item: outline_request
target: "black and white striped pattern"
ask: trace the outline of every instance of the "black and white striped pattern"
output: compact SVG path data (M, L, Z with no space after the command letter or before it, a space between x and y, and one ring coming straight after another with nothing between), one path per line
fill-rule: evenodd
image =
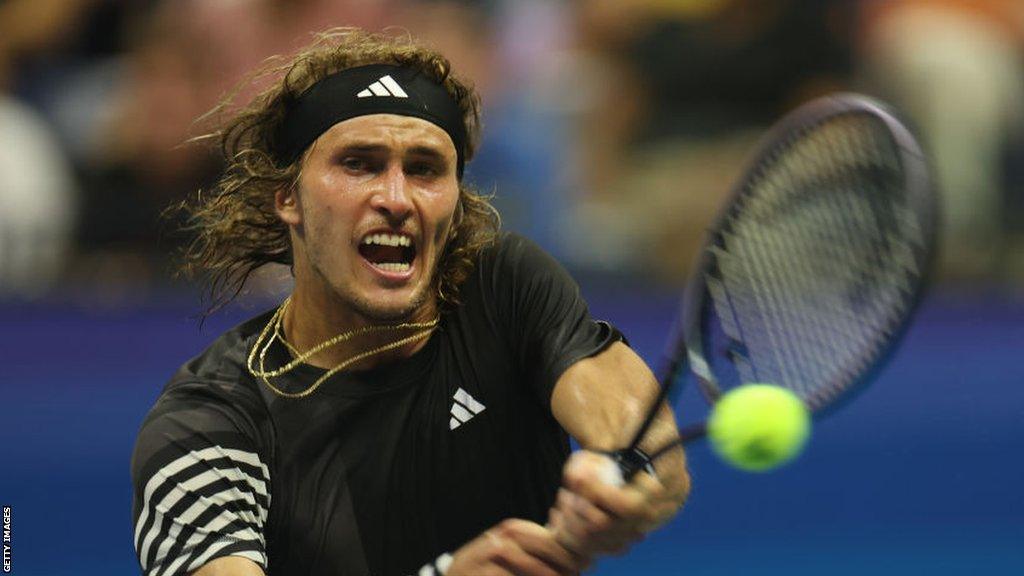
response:
M263 534L270 504L268 468L255 453L218 446L192 451L166 464L150 477L143 490L141 513L136 522L134 539L136 551L145 574L151 576L187 573L197 569L216 557L229 556L244 556L265 568L267 564L265 539Z

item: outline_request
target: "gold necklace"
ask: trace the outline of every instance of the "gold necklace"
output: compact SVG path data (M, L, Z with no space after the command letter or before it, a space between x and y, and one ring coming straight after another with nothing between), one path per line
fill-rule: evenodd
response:
M285 313L292 300L289 296L277 310L255 341L247 359L247 369L251 375L262 380L265 385L277 395L288 398L303 398L313 393L329 378L354 363L377 354L398 348L429 336L438 325L439 317L427 322L407 323L379 326L367 326L337 335L311 348L305 352L300 352L283 337L283 321ZM325 373L306 389L293 393L282 390L271 383L270 379L286 374L316 354L330 347L365 334L411 329L423 329L414 334L355 355L343 361ZM280 340L295 357L284 366L270 371L265 369L265 358L275 339ZM258 368L253 365L258 358Z

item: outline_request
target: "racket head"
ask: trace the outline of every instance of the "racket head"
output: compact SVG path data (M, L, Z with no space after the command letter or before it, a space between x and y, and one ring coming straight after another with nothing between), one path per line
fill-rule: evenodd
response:
M904 334L926 288L935 259L939 211L924 153L911 133L885 105L863 95L840 94L814 100L786 116L766 135L707 235L681 305L671 357L675 366L689 365L705 398L713 404L724 392L748 382L765 382L787 387L803 399L810 410L821 413L852 397L882 368Z

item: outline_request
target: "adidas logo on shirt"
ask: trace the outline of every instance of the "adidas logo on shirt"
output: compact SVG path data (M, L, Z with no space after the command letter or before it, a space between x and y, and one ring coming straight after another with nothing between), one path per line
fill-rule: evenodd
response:
M385 75L357 94L357 98L378 97L387 97L408 98L408 95L396 81L389 75Z
M486 407L461 388L459 388L452 397L454 401L451 410L451 418L449 424L450 430L453 430L472 419L474 415L484 411Z

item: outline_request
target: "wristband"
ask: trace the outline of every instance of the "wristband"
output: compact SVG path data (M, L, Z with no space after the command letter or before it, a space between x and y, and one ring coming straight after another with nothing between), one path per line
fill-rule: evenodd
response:
M630 449L624 449L613 452L609 454L621 468L623 475L627 480L641 470L649 474L655 478L658 478L655 468L649 455L638 447Z
M444 553L437 557L433 562L426 564L419 569L415 576L444 576L452 563L453 559L452 555L449 553Z

